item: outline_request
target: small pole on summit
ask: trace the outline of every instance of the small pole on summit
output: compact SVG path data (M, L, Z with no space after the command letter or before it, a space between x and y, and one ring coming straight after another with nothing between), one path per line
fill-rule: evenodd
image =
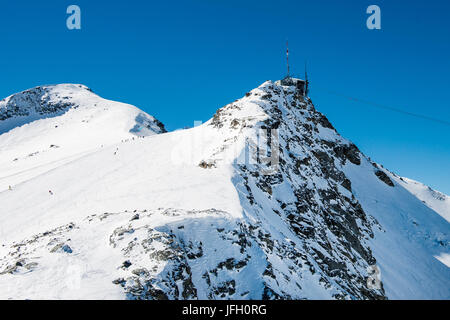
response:
M289 60L289 54L288 43L288 39L286 42L286 52L287 68L287 77L288 79L290 75Z
M305 96L307 96L309 91L309 84L307 70L307 62L305 59Z

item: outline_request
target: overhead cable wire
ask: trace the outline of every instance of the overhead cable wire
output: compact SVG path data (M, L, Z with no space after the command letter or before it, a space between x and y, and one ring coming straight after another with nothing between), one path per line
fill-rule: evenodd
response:
M450 127L450 122L446 120L439 119L425 115L421 114L414 113L403 110L399 108L389 106L373 102L353 97L343 94L327 89L314 86L315 88L328 93L347 99L351 101L357 102L372 106L378 108L393 111L402 114L431 121L445 125Z

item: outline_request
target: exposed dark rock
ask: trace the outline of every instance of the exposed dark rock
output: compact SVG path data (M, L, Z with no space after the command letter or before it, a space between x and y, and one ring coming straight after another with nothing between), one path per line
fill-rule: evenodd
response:
M359 149L353 144L345 145L347 144L343 144L335 146L334 151L337 157L341 159L344 163L346 159L347 160L356 165L360 165L361 164L360 153Z
M378 171L375 171L375 175L382 181L386 184L391 187L394 187L394 183L392 181L387 175L386 173L380 170L376 170Z
M206 169L208 169L216 167L216 164L213 162L208 162L203 160L199 163L199 167Z

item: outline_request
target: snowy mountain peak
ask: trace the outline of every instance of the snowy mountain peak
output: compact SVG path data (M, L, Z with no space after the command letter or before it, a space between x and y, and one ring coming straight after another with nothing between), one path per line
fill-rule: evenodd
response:
M286 113L292 112L293 109L304 110L301 112L295 112L303 116L299 119L305 119L309 112L320 119L322 126L326 128L334 129L327 119L316 111L309 98L303 96L295 85L289 86L283 85L280 80L274 82L270 81L266 81L258 87L250 91L242 98L218 110L213 120L213 125L217 120L221 113L227 113L229 117L233 116L245 118L246 117L250 120L262 120L257 116L264 117L269 117L278 119ZM256 111L256 115L251 113Z
M104 99L93 93L91 89L81 84L58 84L60 85L39 86L10 96L0 101L0 150L1 154L0 163L3 168L3 176L0 176L0 190L29 178L52 168L52 163L63 163L82 156L99 148L105 147L138 137L149 136L165 132L163 124L152 116L131 105ZM19 167L24 173L11 176Z
M123 104L103 99L94 93L91 89L84 85L80 84L60 84L52 85L40 86L14 94L0 101L0 134L20 126L37 120L61 116L73 109L81 108L86 112L97 112L97 110L87 110L90 109L98 109L103 107L105 112L110 108L116 109L125 108L139 110L133 106ZM165 132L164 126L158 121L152 117L140 112L137 121L139 126L139 121L142 128L146 126L148 130L143 130L143 136L151 132L158 133ZM138 133L138 128L133 126L131 129Z
M414 247L420 255L444 275L450 271L438 261L448 261L449 241L449 224L438 215L445 217L449 209L448 202L442 201L438 204L429 200L424 204L419 196L410 192L398 177L369 159L352 143L339 134L325 116L316 110L310 99L299 93L295 85L283 85L281 81L267 81L240 99L218 110L208 125L220 131L223 141L206 163L220 164L228 150L236 150L235 145L240 145L234 162L237 174L233 178L241 196L241 203L251 221L272 221L265 227L269 234L277 234L273 227L288 223L288 229L301 239L307 239L302 246L304 251L312 260L321 262L318 271L325 280L338 275L338 279L353 278L352 282L335 279L333 286L336 290L334 297L351 297L364 298L399 297L405 294L392 289L396 282L411 281L405 274L385 272L386 281L376 290L368 290L363 280L368 269L378 267L385 271L391 269L394 262L384 260L393 251L406 260L398 261L395 268L401 268L417 276L420 272L402 264L409 259L404 253ZM405 239L396 243L393 238L383 239L388 228L392 236L401 229L410 230ZM450 292L433 279L433 294L448 296ZM274 153L277 159L274 163L268 161ZM437 209L433 213L428 208ZM251 152L238 152L243 149Z
M63 111L70 107L75 105L73 101L76 97L81 95L84 97L94 93L87 87L79 84L58 84L60 85L38 86L12 95L0 101L0 120L4 120L16 116L29 116L34 114L38 115L53 114Z
M325 116L317 111L311 100L299 92L297 85L267 81L242 97L218 110L210 121L196 128L136 138L136 133L157 124L136 108L102 99L89 93L63 115L31 122L0 135L0 150L5 156L0 164L0 219L9 222L0 226L0 286L10 288L6 293L0 291L0 297L41 298L215 299L386 299L450 298L450 269L447 264L450 251L450 224L443 218L448 212L448 198L397 176L370 160L350 141L340 136ZM66 285L68 272L73 278L74 270L77 286Z

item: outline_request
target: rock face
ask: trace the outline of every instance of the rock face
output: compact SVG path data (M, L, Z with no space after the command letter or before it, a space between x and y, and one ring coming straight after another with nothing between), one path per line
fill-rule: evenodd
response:
M242 202L252 220L259 222L252 227L258 230L254 235L268 258L268 264L264 274L267 291L264 298L302 298L302 294L293 294L286 289L295 285L301 288L302 276L295 271L307 267L312 275L317 275L322 286L333 291L333 298L385 299L382 286L377 290L367 290L367 268L377 263L366 240L373 238L373 228L378 227L376 221L366 214L352 193L350 181L342 169L345 164L360 165L362 155L356 146L340 136L322 114L316 111L310 100L299 94L294 86L282 86L276 83L267 82L237 102L218 110L210 124L219 130L233 130L236 136L227 139L233 141L240 135L246 135L246 127L261 132L277 129L277 150L271 150L271 141L267 141L266 153L271 154L278 153L278 168L271 174L265 175L261 173L266 165L257 160L252 163L235 163L238 174L235 178L236 187L241 193ZM249 103L258 105L265 113L261 117L243 116L239 114ZM274 225L285 224L289 237L296 238L296 242L274 240L276 234L283 238ZM265 224L265 219L272 219L277 223ZM283 267L276 265L283 258ZM257 145L256 140L249 145ZM250 135L248 139L257 138ZM266 246L264 240L271 244ZM290 266L286 272L286 265Z
M71 100L70 97L56 92L52 95L51 86L39 86L32 89L26 90L19 94L14 95L0 101L0 121L15 117L22 117L36 115L42 116L60 113L75 105ZM72 85L77 89L91 90L88 88L81 85Z
M17 200L40 188L39 176L23 183L20 189L0 193L0 201L8 209L10 220L22 215L21 227L26 228L31 215L48 228L28 235L23 240L5 244L0 252L0 284L9 286L11 292L0 297L39 298L69 298L184 299L374 299L426 297L449 298L450 270L434 257L450 248L448 224L430 208L442 208L448 197L433 191L425 204L401 185L416 186L371 161L354 144L340 136L325 116L316 110L310 99L303 96L296 87L268 81L234 102L218 110L211 120L199 127L120 143L54 170L41 178L56 192L50 199L47 194L28 198L27 206L16 205ZM66 192L67 171L84 178ZM174 151L170 144L186 145L191 157ZM372 275L379 267L383 276L375 282ZM28 280L33 279L33 291L24 291ZM189 160L180 164L174 161L174 154ZM54 291L50 288L61 288L54 296L44 296ZM66 222L57 228L53 219ZM137 119L138 124L145 125L146 121ZM186 141L197 140L191 147Z
M392 187L394 187L394 183L392 181L387 175L386 173L380 170L377 170L375 173L375 174L378 178L389 186Z

